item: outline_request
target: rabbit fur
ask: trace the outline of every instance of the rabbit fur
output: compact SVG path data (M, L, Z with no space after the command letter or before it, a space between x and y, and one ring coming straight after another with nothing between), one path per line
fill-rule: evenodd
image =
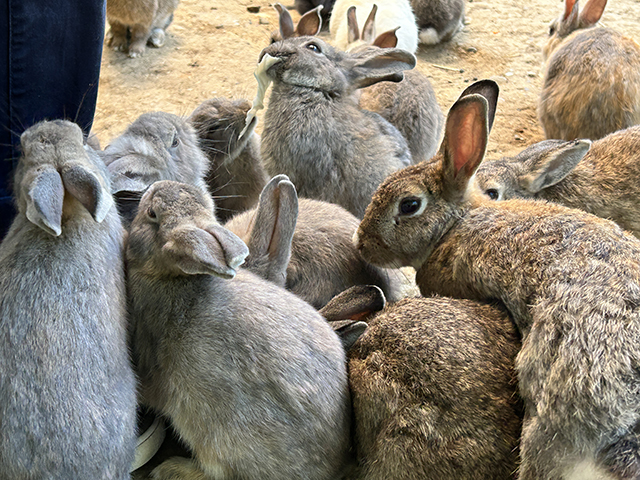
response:
M209 160L199 147L199 140L193 127L184 119L176 115L164 112L149 112L141 115L118 137L110 142L102 153L102 157L111 175L112 191L118 202L126 229L135 215L141 194L153 183L160 180L173 180L195 185L206 190L205 175L209 167Z
M634 186L634 179L640 177L640 126L634 126L608 135L592 143L588 140L565 141L561 140L546 140L530 146L514 157L508 157L481 163L476 174L476 184L482 193L496 200L505 200L513 198L534 198L543 199L569 207L579 209L616 222L623 228L640 238L640 216L637 209L640 199L640 187Z
M272 43L288 38L300 36L312 36L316 35L320 32L322 25L322 18L321 14L323 7L320 5L304 13L301 17L297 25L294 27L292 18L288 10L280 3L275 3L274 6L279 15L279 29L272 32L270 38Z
M419 42L428 45L433 45L450 40L454 35L464 27L465 15L465 4L464 0L411 0L411 4L419 31Z
M107 36L107 45L117 50L128 52L128 56L132 58L137 57L143 54L147 44L154 47L160 47L164 45L165 39L165 31L173 19L173 13L179 4L179 0L108 0L106 10L107 19L110 25L110 30Z
M353 43L359 39L354 37L353 23L348 20L348 12L351 8L355 9L355 16L357 25L364 25L372 13L376 17L370 24L379 33L397 29L396 35L398 39L397 48L416 54L418 43L418 30L412 8L409 0L336 0L330 21L329 28L333 44L339 49L347 51L360 43ZM380 11L376 14L375 9Z
M169 459L152 472L156 479L187 478L334 479L344 469L349 456L350 404L343 347L338 337L317 311L291 293L239 267L249 251L240 239L217 223L211 198L198 187L169 181L154 183L142 198L138 214L133 222L127 248L128 273L132 329L133 353L138 368L141 396L144 402L170 419L176 431L193 452L195 459Z
M316 37L295 37L270 45L261 52L260 61L266 54L281 59L268 69L267 73L274 83L265 117L261 148L264 164L269 175L286 174L294 184L300 196L338 203L360 219L378 184L390 173L412 162L406 141L397 129L377 114L360 109L352 95L355 90L385 80L402 81L402 71L415 66L415 56L402 50L371 48L351 54L340 52Z
M234 100L223 98L215 98L204 101L196 108L187 120L195 129L201 149L208 157L210 166L205 180L215 200L217 217L223 224L235 214L251 209L256 205L261 192L268 180L260 154L260 137L254 130L257 120L255 116L247 132L240 139L240 134L245 126L245 117L251 106L247 100Z
M254 209L236 216L226 223L225 227L243 239L248 246L250 253L243 267L287 289L317 308L322 308L336 295L352 285L367 284L377 284L389 298L395 301L403 295L406 279L398 271L379 268L364 261L353 245L352 238L358 226L358 219L340 206L326 202L311 199L297 198L295 187L285 175L278 175L272 179L262 192L258 206Z
M390 176L378 189L357 232L356 241L365 259L382 265L391 262L413 265L418 270L416 280L424 296L436 293L453 297L503 301L524 339L516 361L520 391L526 408L521 445L520 479L590 478L638 478L640 472L638 434L640 423L640 375L636 367L640 359L640 310L640 241L610 221L576 210L541 201L517 200L491 203L468 186L485 152L489 129L497 101L497 84L483 80L483 87L470 94L464 92L448 114L443 145L434 161L409 167Z
M538 116L547 139L570 140L584 138L595 140L614 132L640 123L640 47L634 40L608 28L593 26L598 22L604 11L606 0L589 0L580 13L577 0L565 0L565 11L560 17L552 22L549 32L549 40L543 51L546 61L542 88L538 103Z
M79 126L67 121L58 120L35 124L21 135L22 154L15 173L15 188L18 213L0 248L0 372L0 478L9 480L34 479L128 479L135 448L136 432L136 386L127 346L126 298L123 259L123 229L110 193L108 173L94 152L83 146L83 135Z

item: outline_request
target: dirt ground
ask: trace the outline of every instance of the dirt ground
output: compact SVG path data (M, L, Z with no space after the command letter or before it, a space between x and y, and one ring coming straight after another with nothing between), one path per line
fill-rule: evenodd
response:
M142 57L132 59L105 46L94 129L103 147L142 113L157 110L187 116L204 100L215 97L254 98L257 86L253 73L261 49L268 45L270 32L278 26L276 13L268 0L182 0L168 29L166 44L160 49L148 48ZM435 47L420 46L417 53L418 69L430 78L442 109L445 113L464 88L475 79L491 78L497 81L501 89L497 114L489 145L488 159L515 153L544 138L536 116L536 104L542 81L542 47L546 40L549 22L561 13L564 4L557 0L468 0L466 6L466 26L451 42ZM610 0L601 22L640 41L640 0ZM246 9L259 6L259 13L251 13ZM291 6L294 0L283 0L284 5ZM296 11L291 10L295 22L299 17Z

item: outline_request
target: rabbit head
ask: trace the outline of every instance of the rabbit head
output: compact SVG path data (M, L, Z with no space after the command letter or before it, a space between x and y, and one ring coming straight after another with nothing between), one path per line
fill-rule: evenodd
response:
M14 178L19 213L25 214L28 220L53 236L59 236L62 231L63 217L74 214L65 207L65 193L69 194L87 210L96 222L102 222L114 203L110 191L110 185L107 172L97 155L92 149L84 144L83 134L79 126L66 120L42 121L24 131L20 137L22 153Z
M294 28L292 17L286 7L279 3L273 5L278 12L279 16L279 30L271 32L271 44L281 40L293 37L306 36L315 36L320 32L322 25L322 21L321 12L324 6L320 5L305 13L301 17L298 23Z
M588 0L582 11L580 11L578 0L565 0L565 8L563 14L559 17L552 21L549 27L549 38L546 45L543 48L543 57L545 60L551 55L567 36L577 30L592 27L598 22L603 14L607 0Z
M208 194L198 187L171 181L161 181L153 184L141 198L138 214L132 222L128 248L128 257L132 266L149 275L168 276L207 274L227 278L234 278L236 270L244 261L249 252L246 245L234 234L220 226L215 218L213 202Z
M566 177L591 148L591 141L587 140L564 141L560 140L546 140L530 146L514 157L507 157L482 163L475 174L476 185L480 192L492 200L500 201L515 198L534 198L542 190L556 184Z
M390 267L411 266L417 269L427 260L434 247L456 221L464 209L478 197L468 186L485 153L489 132L493 122L498 95L498 86L494 81L482 80L468 87L451 108L446 120L445 135L440 151L432 161L407 167L390 175L377 190L354 237L355 245L366 260L377 265Z

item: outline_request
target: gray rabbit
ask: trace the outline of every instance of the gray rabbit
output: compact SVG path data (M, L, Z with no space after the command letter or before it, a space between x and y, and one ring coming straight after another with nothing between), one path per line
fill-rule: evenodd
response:
M169 459L153 471L156 479L185 478L336 479L349 462L350 405L344 351L340 340L320 314L308 304L289 292L239 267L249 253L246 245L236 236L218 224L213 214L213 202L207 194L198 187L162 180L151 186L141 199L139 212L133 222L127 248L129 291L132 326L133 353L139 373L141 396L146 403L169 418L179 435L193 452L195 459Z
M520 392L526 408L521 445L520 479L637 479L640 475L640 373L637 367L640 362L640 241L612 222L577 210L541 201L525 200L491 202L468 186L485 153L491 121L495 113L498 91L496 83L483 81L464 92L448 113L443 146L434 160L395 172L380 186L359 227L356 242L365 259L382 265L392 262L413 265L417 270L417 282L423 295L438 294L461 298L500 300L510 312L522 336L522 349L516 360Z
M192 184L204 189L207 188L204 178L209 166L209 161L199 147L199 142L194 128L184 119L176 115L164 112L151 112L140 115L118 138L111 141L102 154L103 159L111 175L113 192L115 196L126 228L135 215L141 194L153 183L160 180L174 180Z
M352 97L354 90L385 80L401 81L403 77L402 71L415 66L415 57L410 53L396 49L381 49L373 47L349 54L337 50L316 37L294 37L271 45L262 51L260 60L269 55L280 60L266 71L274 83L267 110L262 138L262 155L268 175L286 174L294 184L300 196L338 203L360 219L377 185L390 173L411 163L411 157L406 141L394 126L377 114L360 109Z
M433 45L450 40L454 35L464 27L465 15L465 4L464 0L411 0L411 4L419 31L419 39L421 43L428 45Z
M583 210L603 218L610 219L640 238L640 214L638 207L640 200L640 187L635 183L640 174L640 126L634 126L608 135L592 143L588 140L565 141L561 140L546 140L530 146L514 157L509 157L482 163L476 173L476 183L481 192L493 200L505 200L513 198L537 198Z
M258 118L254 118L249 127L241 138L240 134L245 126L246 115L251 106L247 100L232 100L224 98L214 98L201 103L193 112L187 120L195 129L202 151L209 157L210 165L206 178L206 182L215 200L217 217L223 223L236 214L254 207L261 192L268 180L260 154L260 137L254 130Z
M83 146L83 133L77 125L66 120L36 123L21 135L22 155L18 164L14 181L18 214L0 247L0 457L0 478L13 480L42 479L127 479L134 456L136 433L136 388L127 345L126 304L123 259L123 229L110 193L108 173L94 152Z

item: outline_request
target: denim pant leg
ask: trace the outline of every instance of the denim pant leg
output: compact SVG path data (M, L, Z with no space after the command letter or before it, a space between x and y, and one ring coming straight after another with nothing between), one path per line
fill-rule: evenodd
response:
M62 118L74 121L79 124L86 134L90 131L95 109L105 24L106 0L0 0L0 237L4 236L15 214L10 189L12 171L19 155L19 136L25 129L41 120Z

